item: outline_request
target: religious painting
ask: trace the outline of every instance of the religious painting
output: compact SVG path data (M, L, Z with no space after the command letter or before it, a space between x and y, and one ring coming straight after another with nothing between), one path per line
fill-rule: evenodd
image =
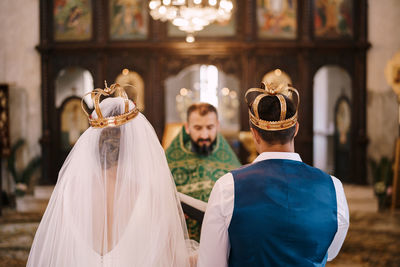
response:
M132 100L140 111L144 111L144 82L142 78L138 73L133 71L129 71L128 69L124 69L121 74L117 77L115 82L121 85L124 89L128 96L128 98Z
M89 127L88 120L86 115L83 111L81 107L81 99L77 97L74 97L67 100L63 105L61 109L61 114L60 119L61 123L60 127L61 137L61 147L63 151L69 151L74 145L82 133Z
M393 74L392 81L392 87L393 91L397 94L399 104L400 102L400 62L396 63L398 64L393 64L392 69L392 76Z
M258 37L264 39L295 39L297 32L297 0L257 0L257 23Z
M54 30L54 40L59 41L81 41L90 40L92 36L92 7L91 0L54 0L53 4Z
M0 156L5 157L9 156L10 152L10 144L9 123L9 89L7 84L0 84L0 146Z
M336 125L336 129L339 135L339 143L342 144L346 144L349 138L348 137L348 133L350 132L351 120L351 113L350 102L347 97L342 96L338 101L336 105L335 118Z
M326 38L330 39L346 37L351 37L353 34L353 0L314 0L314 35L319 38Z
M395 93L396 93L398 98L398 102L400 103L400 51L398 51L394 56L394 57L389 60L386 65L385 70L385 76L388 83L392 88Z
M232 13L230 19L222 21L216 21L209 25L204 27L201 31L195 32L195 37L230 37L235 36L236 32L236 27L237 23L236 19L237 11L237 0L232 0L233 6ZM173 37L182 37L186 36L186 32L182 31L176 26L169 22L168 23L168 36Z
M109 27L110 38L113 40L135 40L146 39L148 34L148 1L142 0L110 0L109 5L110 14Z
M393 80L395 85L400 86L400 65L396 66L395 66L393 71L394 73L394 80Z
M347 96L343 95L336 101L335 107L335 121L334 144L334 148L335 160L334 164L335 176L340 177L346 182L349 178L349 173L350 151L351 145L350 141L351 119L351 111L350 100Z

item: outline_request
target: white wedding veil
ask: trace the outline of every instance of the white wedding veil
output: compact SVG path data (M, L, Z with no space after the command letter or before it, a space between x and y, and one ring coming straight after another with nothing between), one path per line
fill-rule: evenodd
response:
M106 267L143 266L189 266L189 258L193 244L188 239L186 226L174 183L162 148L152 126L140 112L135 118L118 127L95 128L91 127L84 132L77 142L64 163L59 173L58 180L42 220L36 233L29 257L27 266L42 267L91 267L102 266ZM125 103L122 97L107 98L99 104L104 117L116 116L124 113ZM134 109L134 103L129 100L129 110ZM96 112L92 112L92 118L96 118Z

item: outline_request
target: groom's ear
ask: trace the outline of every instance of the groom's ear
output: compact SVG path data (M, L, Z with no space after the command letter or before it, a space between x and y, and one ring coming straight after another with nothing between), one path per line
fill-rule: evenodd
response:
M256 142L258 145L260 142L260 140L261 138L259 134L254 128L250 127L250 129L252 133L253 138Z
M294 136L295 138L297 136L299 128L299 122L296 123L296 128Z

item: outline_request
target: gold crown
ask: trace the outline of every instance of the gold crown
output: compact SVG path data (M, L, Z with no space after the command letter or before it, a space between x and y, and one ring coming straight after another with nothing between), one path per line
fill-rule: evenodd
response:
M83 110L88 117L89 123L91 127L98 128L113 127L122 125L128 122L134 118L139 114L139 110L136 107L129 111L129 100L127 95L123 87L118 84L112 84L109 88L105 81L105 89L101 89L99 88L95 89L91 92L86 94L82 97L81 104ZM120 115L107 117L103 117L100 107L100 97L103 96L108 97L114 95L118 97L123 97L125 104L125 113ZM97 118L93 118L89 114L84 107L83 103L84 97L89 94L91 94L91 97L94 104L94 109L97 115Z
M252 124L261 129L269 131L275 131L284 130L290 128L296 124L298 117L298 112L299 96L298 91L294 88L288 85L284 84L266 83L262 82L261 88L252 88L248 89L245 95L246 103L248 104L249 112L249 117ZM262 120L259 116L258 111L258 107L260 102L262 98L268 96L276 96L280 103L280 121L268 121ZM284 96L294 100L293 97L296 96L296 111L294 115L286 120L287 105L286 100Z

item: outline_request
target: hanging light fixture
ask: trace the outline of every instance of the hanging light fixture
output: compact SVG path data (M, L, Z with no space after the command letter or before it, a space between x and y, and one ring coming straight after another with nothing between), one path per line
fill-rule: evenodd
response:
M186 42L194 42L194 33L200 31L206 26L216 21L221 22L228 21L231 17L233 6L232 0L152 0L149 2L150 14L155 20L170 21L182 31L187 33Z

